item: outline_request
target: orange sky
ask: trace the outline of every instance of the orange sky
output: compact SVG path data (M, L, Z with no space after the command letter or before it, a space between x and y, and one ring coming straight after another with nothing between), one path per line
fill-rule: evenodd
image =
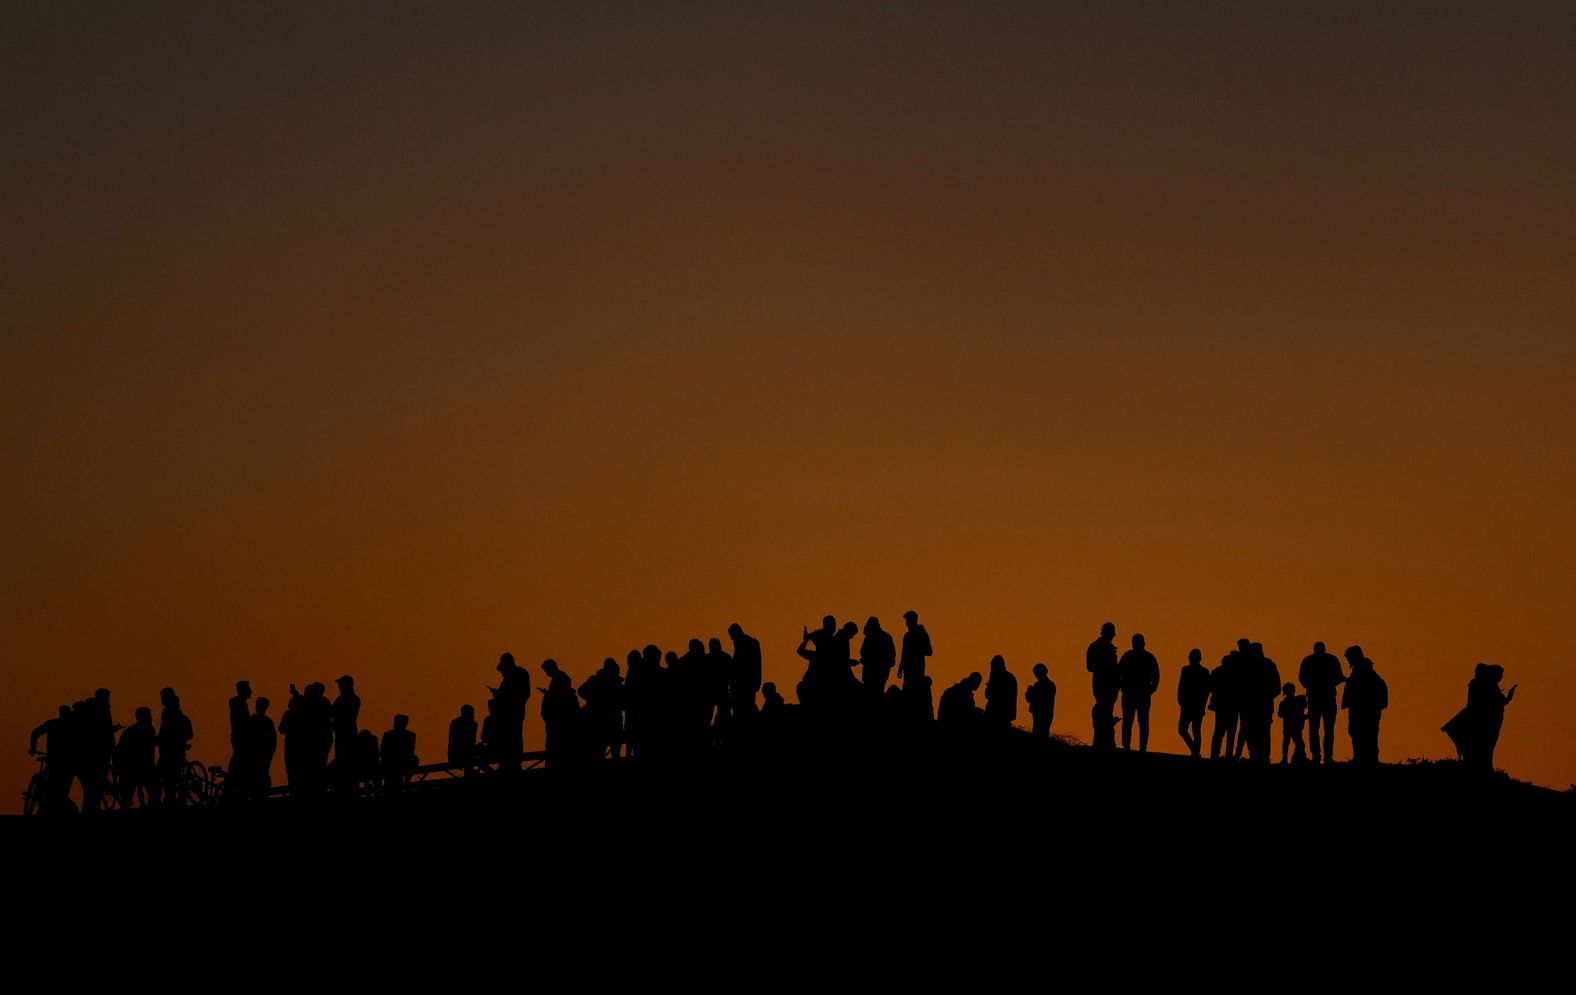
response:
M1088 737L1083 648L1106 619L1147 635L1167 688L1153 743L1177 751L1170 690L1191 646L1213 663L1242 634L1262 641L1287 675L1315 641L1362 644L1393 692L1380 743L1385 758L1449 755L1439 726L1461 706L1474 662L1499 662L1519 685L1496 760L1514 775L1561 788L1576 779L1576 684L1562 631L1576 587L1576 357L1575 12L1567 5L1272 8L1252 3L1165 10L903 8L581 5L558 11L382 3L332 12L8 10L0 27L10 73L0 119L5 237L0 244L0 404L5 405L0 727L0 794L16 799L29 773L25 733L62 703L111 686L119 722L171 683L197 723L196 757L225 760L224 698L240 676L283 705L287 685L356 674L371 726L406 710L429 757L460 702L482 705L498 652L560 660L575 678L649 640L671 648L739 620L765 643L767 677L793 686L798 628L821 617L924 615L941 687L1002 652L1021 680L1043 659L1060 687L1058 728Z

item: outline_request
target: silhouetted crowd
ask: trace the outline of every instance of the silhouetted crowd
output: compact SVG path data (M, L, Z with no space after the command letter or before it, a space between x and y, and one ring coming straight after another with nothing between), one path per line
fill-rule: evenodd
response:
M239 681L229 703L231 755L221 778L224 798L257 803L272 793L271 770L281 736L290 795L345 798L372 791L398 795L415 779L433 771L510 780L530 761L562 769L618 757L692 760L718 748L745 748L808 736L889 739L935 734L959 743L1008 736L1018 716L1021 685L1000 654L989 660L988 677L973 672L935 697L926 666L934 647L916 612L909 611L900 645L874 616L861 627L828 615L815 630L805 626L796 652L806 663L793 706L763 677L761 644L735 623L728 628L729 650L719 638L690 640L682 655L651 645L627 653L623 667L612 657L578 685L552 658L542 662L539 711L546 732L544 756L526 755L523 731L533 680L509 652L501 655L481 723L470 703L449 723L445 760L423 768L407 715L399 714L381 738L359 724L361 705L352 676L339 677L331 700L323 683L295 686L276 727L267 697L254 700L249 682ZM1213 713L1209 757L1270 764L1274 721L1281 719L1281 763L1329 763L1334 760L1337 710L1347 711L1352 763L1377 764L1381 715L1389 705L1388 686L1358 645L1345 649L1345 666L1318 641L1297 670L1301 694L1259 644L1243 638L1210 670L1194 648L1177 678L1178 734L1194 758L1203 756L1205 713ZM124 808L188 804L194 791L194 765L187 757L193 730L173 689L164 688L158 726L149 707L138 708L130 728L113 723L109 690L101 689L32 731L30 754L44 737L49 747L37 801L43 811L71 810L71 783L80 784L85 812L115 803ZM1091 713L1094 749L1115 750L1118 724L1123 749L1148 750L1152 699L1162 685L1161 667L1141 634L1118 656L1115 624L1107 622L1085 653L1095 701ZM1468 689L1468 706L1444 727L1467 766L1490 771L1505 708L1515 693L1498 690L1504 668L1481 663ZM1051 739L1057 688L1042 662L1022 694L1033 740Z

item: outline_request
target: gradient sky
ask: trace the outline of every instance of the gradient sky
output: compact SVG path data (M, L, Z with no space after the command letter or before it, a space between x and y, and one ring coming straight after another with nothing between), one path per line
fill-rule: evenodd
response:
M0 570L0 797L17 798L30 771L25 734L62 704L110 686L119 722L173 684L196 722L195 757L226 760L225 698L241 676L282 708L287 685L356 674L367 726L410 712L422 755L435 759L459 703L483 705L498 653L557 658L575 678L647 641L674 648L739 621L764 640L767 676L792 689L798 629L827 612L898 627L917 608L933 634L938 690L1002 652L1021 681L1043 660L1060 686L1057 728L1087 738L1090 695L1082 651L1104 620L1147 635L1165 681L1153 745L1178 751L1171 689L1191 646L1213 663L1241 635L1261 640L1288 676L1314 640L1362 645L1392 689L1380 745L1386 759L1452 754L1439 727L1462 705L1475 662L1499 662L1519 686L1496 760L1513 775L1562 788L1576 779L1576 679L1565 630L1576 589L1576 7L1566 3L1048 5L566 4L550 6L380 3L356 5L10 4L0 14L0 405L4 405ZM542 742L534 698L526 743Z

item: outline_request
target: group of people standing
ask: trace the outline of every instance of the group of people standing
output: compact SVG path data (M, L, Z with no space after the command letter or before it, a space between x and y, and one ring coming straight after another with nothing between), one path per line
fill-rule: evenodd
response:
M1312 764L1333 762L1338 689L1344 685L1339 707L1347 711L1354 762L1378 763L1380 717L1389 704L1388 687L1358 645L1345 650L1350 675L1320 641L1299 667L1298 678L1306 693L1297 695L1294 683L1282 683L1279 666L1265 654L1263 644L1242 638L1212 671L1204 666L1200 649L1192 649L1177 681L1178 733L1194 758L1203 755L1203 720L1208 711L1215 714L1210 743L1210 757L1241 758L1245 752L1251 762L1270 764L1275 716L1282 718L1282 762L1310 760L1302 733L1308 726ZM1108 621L1086 652L1086 668L1091 674L1095 702L1091 713L1095 748L1114 749L1116 724L1121 722L1123 749L1130 749L1132 726L1138 723L1140 752L1147 750L1151 699L1161 683L1157 660L1146 648L1143 634L1132 636L1132 648L1118 658L1115 645L1116 626ZM1118 720L1113 711L1119 699L1122 713Z
M715 746L780 735L790 722L822 730L914 731L935 725L947 736L1004 735L1018 718L1020 684L999 654L990 660L988 680L976 671L947 688L936 706L926 666L934 647L916 612L908 611L901 646L874 616L866 620L857 656L852 645L862 628L827 615L816 630L805 627L796 653L807 662L794 707L762 675L761 644L736 623L729 627L730 653L719 638L690 640L683 655L650 645L628 653L624 670L612 657L577 687L556 660L544 660L540 704L549 766L565 766L601 758L690 756ZM1388 686L1358 645L1346 648L1344 665L1318 641L1298 669L1301 694L1258 643L1242 638L1213 670L1203 666L1201 650L1192 648L1177 680L1178 733L1193 757L1203 756L1205 714L1215 713L1208 755L1269 764L1274 718L1282 720L1281 762L1333 762L1337 712L1346 710L1354 763L1378 763L1380 718L1389 704ZM323 683L290 686L290 699L276 728L267 698L253 698L250 682L240 680L229 703L231 754L227 778L232 798L255 801L267 797L280 736L290 794L355 794L369 783L398 791L419 768L415 734L401 713L381 739L359 724L361 701L348 674L331 700ZM121 806L181 804L192 726L172 688L164 688L158 727L149 708L137 708L135 724L124 730L111 719L109 690L101 689L32 731L31 753L43 736L49 743L48 794L53 803L67 805L72 780L81 782L86 812L98 809L112 780ZM1131 750L1135 725L1140 753L1149 749L1151 703L1162 682L1160 666L1141 633L1118 655L1115 624L1107 622L1085 653L1095 701L1091 713L1094 749L1114 751L1119 724L1123 750ZM530 673L504 652L481 724L470 703L449 723L446 766L469 774L487 770L507 778L523 769L525 712L533 691ZM1490 769L1505 707L1515 694L1498 690L1504 668L1479 663L1464 710L1444 727L1469 766ZM1057 688L1042 662L1023 693L1034 739L1050 737ZM983 709L974 699L983 687Z

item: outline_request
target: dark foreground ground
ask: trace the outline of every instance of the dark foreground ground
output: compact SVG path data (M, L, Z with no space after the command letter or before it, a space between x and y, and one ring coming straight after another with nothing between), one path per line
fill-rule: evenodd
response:
M1118 971L1159 971L1173 952L1273 971L1281 957L1304 963L1342 949L1394 969L1505 970L1566 954L1573 924L1576 797L1497 776L1475 777L1453 764L1258 768L1169 756L1113 755L1020 737L967 750L941 741L895 750L801 748L714 757L700 765L660 767L621 762L573 772L529 771L507 791L483 781L449 781L401 796L346 804L281 802L259 810L132 811L95 819L3 821L11 895L31 927L112 913L124 933L172 931L212 958L231 944L371 947L384 951L381 967L455 956L491 956L513 943L512 963L544 958L566 970L673 971L699 963L741 977L834 962L914 977L921 964L956 960L1003 969L1002 984L1033 979L1060 956Z

